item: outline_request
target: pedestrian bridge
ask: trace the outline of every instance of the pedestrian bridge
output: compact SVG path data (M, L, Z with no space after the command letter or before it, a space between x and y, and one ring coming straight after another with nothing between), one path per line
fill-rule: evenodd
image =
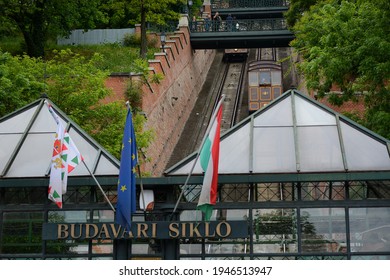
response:
M254 48L277 47L288 47L291 40L294 40L294 35L287 27L286 22L282 14L288 10L289 1L281 0L213 0L208 8L205 12L201 11L201 17L196 19L196 21L190 20L189 24L191 45L193 49L215 49L238 48ZM217 12L221 15L221 20L211 20L206 16L210 13L212 17Z
M277 47L288 47L291 40L294 40L294 35L287 27L285 20L282 18L273 18L271 19L241 19L214 21L203 20L189 23L190 27L190 41L193 49L216 49L239 48L254 48Z

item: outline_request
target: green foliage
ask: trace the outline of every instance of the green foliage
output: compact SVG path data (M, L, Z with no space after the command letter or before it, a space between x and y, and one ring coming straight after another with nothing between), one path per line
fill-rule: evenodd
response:
M141 44L141 36L138 34L126 34L124 37L124 43L123 41L124 46L134 47L138 47L139 48ZM158 42L158 40L154 37L147 37L147 44L148 48L158 48L157 44Z
M74 121L80 125L84 130L115 156L119 159L126 111L125 103L114 102L108 103L102 101L112 93L103 85L108 75L107 71L100 70L98 67L103 59L102 55L96 54L89 58L76 54L69 50L61 50L54 53L53 58L47 62L26 56L12 56L8 53L0 52L0 117L16 110L40 97L43 92ZM136 136L140 139L139 148L147 147L151 138L152 132L142 130L142 126L135 129L141 134ZM138 125L144 125L143 121L138 121Z
M141 90L142 85L140 82L132 81L127 84L126 92L125 93L128 100L132 108L140 108L142 104L142 88Z
M55 0L47 1L37 0L39 1L17 0L0 0L0 22L4 23L7 29L11 30L17 27L23 35L27 53L31 56L39 57L44 55L44 46L46 41L50 36L55 38L59 35L68 35L71 29L80 28L86 29L95 27L95 22L106 20L98 8L101 0Z
M99 70L96 66L103 58L100 54L95 54L89 61L84 57L74 53L69 50L61 50L56 54L54 58L47 62L47 66L46 70L49 78L48 87L48 95L54 102L77 122L81 123L87 113L85 109L95 105L102 99L108 96L109 92L104 85L104 80L108 77L108 72Z
M292 27L300 19L304 12L309 11L310 7L321 1L322 0L291 0L290 2L289 9L284 15L287 21L287 24Z
M143 9L146 14L146 22L153 23L157 25L164 26L169 22L178 20L180 15L179 13L181 6L188 2L184 0L162 0L158 1L150 0L131 0L131 5L128 5L129 13L133 16L129 19L129 23L132 24L141 23L142 11Z
M356 92L365 93L367 113L363 122L367 127L379 133L383 136L389 138L390 136L389 130L390 124L387 117L390 111L389 95L390 91L390 36L390 15L389 2L384 0L373 3L367 0L353 1L322 1L311 7L310 11L306 11L294 27L296 38L292 43L304 60L297 66L306 78L308 88L317 91L319 98L330 92L335 84L343 94L337 97L333 95L329 100L338 106L347 100L353 99Z
M25 56L12 56L8 53L5 53L0 50L0 117L14 111L36 99L39 98L44 91L45 87L44 78L44 64L41 59L36 59Z

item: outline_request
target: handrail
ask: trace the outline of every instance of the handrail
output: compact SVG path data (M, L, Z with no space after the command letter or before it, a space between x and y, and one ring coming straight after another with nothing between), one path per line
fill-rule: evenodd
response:
M246 19L228 20L214 21L216 20L208 21L207 20L191 21L189 23L190 31L191 33L214 32L225 32L260 31L288 30L286 20L282 18L278 18L276 19Z
M290 1L282 0L211 0L211 5L212 9L221 9L242 8L253 8L258 7L256 8L267 7L288 7Z

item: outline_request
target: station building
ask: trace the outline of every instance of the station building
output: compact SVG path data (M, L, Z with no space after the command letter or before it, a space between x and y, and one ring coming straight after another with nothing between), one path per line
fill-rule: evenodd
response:
M114 213L91 174L97 179L107 198L115 206L117 195L117 185L120 163L53 104L55 110L85 159L85 165L79 165L69 176L67 193L63 196L63 209L59 208L47 198L51 156L56 125L42 99L0 119L0 259L203 259L207 260L222 259L248 260L253 259L316 259L354 260L359 259L390 259L390 141L357 124L296 90L289 90L265 107L254 113L221 135L220 151L218 200L210 222L203 222L201 213L196 209L204 175L194 153L166 170L164 177L137 178L137 193L140 198L141 188L153 198L152 210L142 210L138 204L131 232L122 232L114 222ZM194 170L186 186L184 185L193 166ZM181 193L183 193L175 211L175 205Z

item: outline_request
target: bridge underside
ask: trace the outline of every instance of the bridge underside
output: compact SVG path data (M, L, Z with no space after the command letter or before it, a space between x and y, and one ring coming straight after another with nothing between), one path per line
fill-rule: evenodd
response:
M219 49L242 48L257 48L280 47L289 47L289 43L294 39L294 35L290 31L284 30L286 31L273 31L265 32L267 31L235 32L212 32L192 33L190 38L192 49Z

